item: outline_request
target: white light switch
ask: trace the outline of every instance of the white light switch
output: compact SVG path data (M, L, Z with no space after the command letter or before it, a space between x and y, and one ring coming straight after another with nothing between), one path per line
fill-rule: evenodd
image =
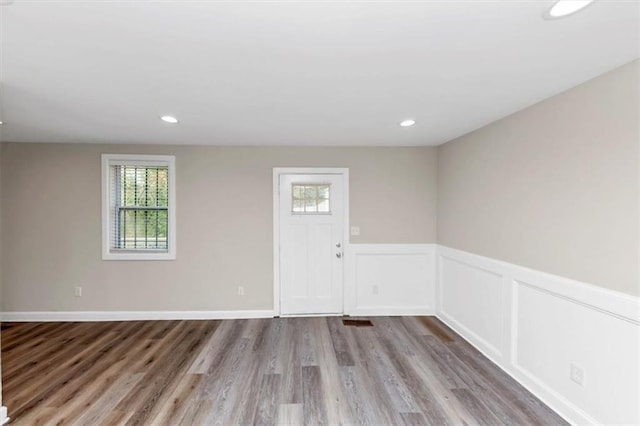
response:
M353 236L359 236L360 234L360 228L357 226L352 226L350 229L350 235Z

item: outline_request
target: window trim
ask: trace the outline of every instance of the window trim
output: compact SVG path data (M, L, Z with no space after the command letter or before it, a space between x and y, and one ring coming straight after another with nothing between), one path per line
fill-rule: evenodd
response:
M102 168L102 260L176 260L176 195L175 156L169 155L143 155L121 154L101 154ZM110 166L116 164L123 165L156 166L160 165L168 167L168 227L167 231L168 247L167 252L133 251L125 251L115 252L111 250L110 232L111 228L111 191Z

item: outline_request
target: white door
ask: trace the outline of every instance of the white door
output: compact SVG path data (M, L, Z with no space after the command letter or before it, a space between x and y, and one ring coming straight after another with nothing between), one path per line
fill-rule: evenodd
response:
M339 314L343 312L343 269L344 225L343 174L281 174L279 184L280 276L280 299L281 315L305 314Z

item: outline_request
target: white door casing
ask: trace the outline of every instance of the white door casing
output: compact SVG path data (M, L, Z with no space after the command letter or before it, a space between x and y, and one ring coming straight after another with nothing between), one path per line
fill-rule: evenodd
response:
M344 310L344 250L348 240L348 169L274 169L274 305L275 315L311 315L342 314ZM329 185L329 204L330 212L306 212L294 211L292 185Z

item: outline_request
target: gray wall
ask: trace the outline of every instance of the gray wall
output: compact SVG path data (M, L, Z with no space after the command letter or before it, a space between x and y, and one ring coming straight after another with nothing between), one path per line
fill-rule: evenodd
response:
M348 167L350 171L350 222L361 227L361 237L351 237L356 243L435 243L436 148L235 148L231 147L59 144L6 144L2 146L1 174L4 184L2 196L3 304L4 311L192 310L272 309L273 245L272 167ZM101 261L101 228L100 153L135 153L176 154L177 172L177 261ZM73 286L83 286L83 297L73 297ZM237 294L239 284L245 287L246 295L242 297Z
M502 260L634 295L639 295L640 191L639 62L636 61L446 144L438 147L438 243L451 247Z
M0 278L3 311L198 310L270 309L272 305L272 167L350 167L351 224L361 226L361 237L352 237L353 243L430 243L436 241L436 191L438 203L437 241L441 244L639 296L640 230L640 145L638 89L639 65L637 61L437 148L290 148L59 144L0 144L1 216ZM177 163L178 260L172 261L101 261L100 153L137 153L176 154ZM73 286L83 286L83 298L73 298ZM245 286L246 296L237 296L237 286Z

